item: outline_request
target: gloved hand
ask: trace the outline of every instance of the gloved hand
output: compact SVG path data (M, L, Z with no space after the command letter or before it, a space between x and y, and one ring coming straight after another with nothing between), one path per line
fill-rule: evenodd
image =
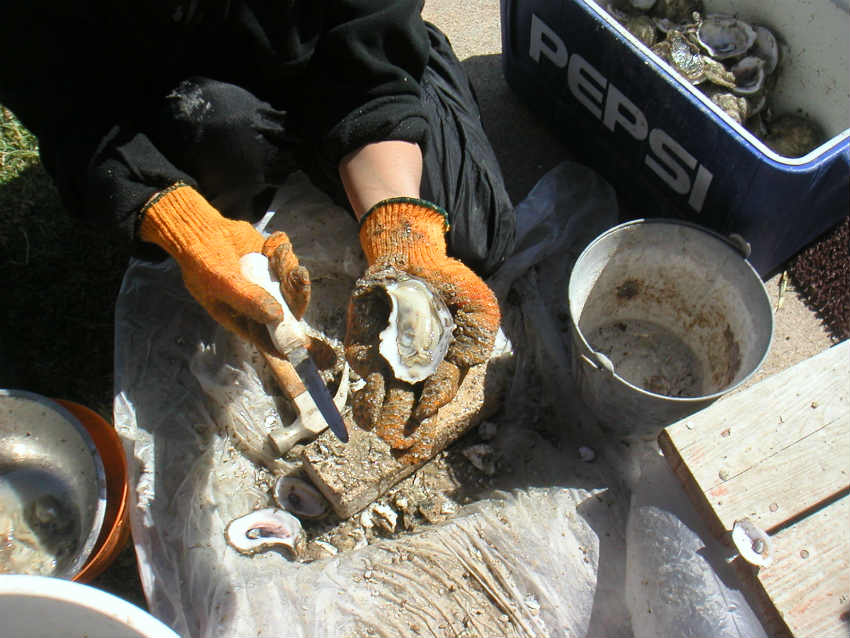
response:
M250 252L262 252L269 260L271 266L281 283L281 292L297 319L302 317L310 300L311 285L307 269L300 265L286 234L278 231L265 239L249 222L226 219L191 186L178 182L154 196L142 209L139 237L164 249L180 266L186 288L218 323L253 343L262 350L275 352L264 324L284 319L279 303L261 287L246 280L241 274L239 258Z
M345 346L346 356L353 369L365 380L365 386L353 396L353 416L360 427L371 428L395 450L405 450L398 455L403 462L418 463L431 457L435 441L434 420L425 421L454 398L463 375L470 366L485 362L490 356L500 323L500 310L494 294L482 280L460 261L447 256L445 234L449 228L445 212L433 203L411 198L395 198L379 202L362 218L359 236L369 267L356 286L349 305ZM376 318L385 319L385 302L378 301L371 283L382 276L389 266L427 281L442 298L452 314L456 325L448 352L436 371L422 383L412 384L398 380L378 350L378 336L386 324ZM375 309L383 303L384 310Z

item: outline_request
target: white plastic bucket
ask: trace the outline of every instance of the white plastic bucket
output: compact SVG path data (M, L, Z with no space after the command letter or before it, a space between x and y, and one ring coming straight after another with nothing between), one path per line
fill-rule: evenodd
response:
M708 229L678 220L647 219L628 222L606 231L587 246L574 265L569 284L569 303L574 350L573 371L583 400L599 419L603 427L620 436L655 437L663 427L703 407L744 382L760 367L768 352L773 336L773 316L765 286L736 243Z
M1 635L21 638L51 636L86 636L90 638L177 638L177 634L166 625L144 610L114 595L90 586L54 577L22 575L0 575L0 617L2 624Z

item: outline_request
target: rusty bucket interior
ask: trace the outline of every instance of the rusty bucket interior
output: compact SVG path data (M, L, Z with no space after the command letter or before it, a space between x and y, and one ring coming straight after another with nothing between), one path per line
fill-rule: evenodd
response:
M569 301L576 354L590 364L583 384L586 402L611 421L625 414L643 415L652 412L657 426L688 410L681 405L673 405L668 419L658 404L691 402L694 408L731 390L749 378L761 365L768 352L773 334L773 315L763 282L744 256L743 246L710 230L679 220L635 220L618 226L597 237L579 256L570 278ZM606 387L593 387L595 378L605 381ZM610 390L612 382L620 386L619 392ZM651 396L652 406L640 404Z

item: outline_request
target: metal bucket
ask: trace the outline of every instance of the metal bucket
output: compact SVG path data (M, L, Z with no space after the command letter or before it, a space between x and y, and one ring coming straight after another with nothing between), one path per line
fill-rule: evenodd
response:
M569 302L573 347L573 372L582 398L607 430L619 436L655 437L663 427L699 410L746 381L763 364L773 337L773 316L765 287L743 252L733 241L700 226L677 220L646 219L627 222L605 232L588 245L577 260L569 280Z

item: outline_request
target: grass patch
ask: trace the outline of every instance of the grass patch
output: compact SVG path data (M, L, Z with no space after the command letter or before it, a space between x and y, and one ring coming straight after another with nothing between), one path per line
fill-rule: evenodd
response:
M57 192L39 160L37 140L7 108L0 106L0 277L4 323L0 327L0 387L24 389L51 397L69 399L89 406L112 422L114 305L129 255L129 242L118 240L110 229L89 227L69 215L62 205Z

